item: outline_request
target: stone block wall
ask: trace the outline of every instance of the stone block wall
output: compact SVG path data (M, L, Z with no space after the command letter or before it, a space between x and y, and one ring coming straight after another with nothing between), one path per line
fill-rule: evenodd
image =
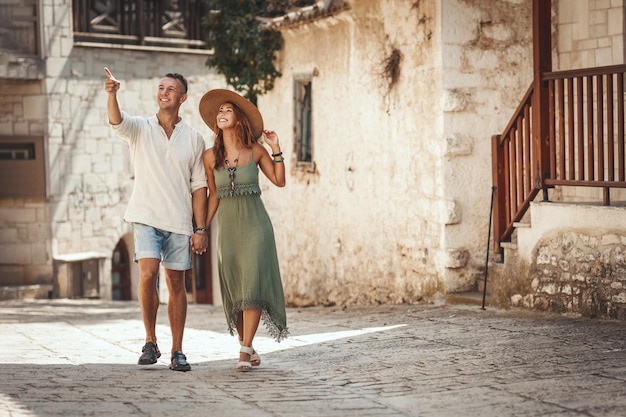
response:
M553 1L556 6L555 10L556 22L553 42L554 56L553 64L554 70L566 70L626 64L625 43L624 16L626 12L624 0L583 0L577 1L565 0ZM602 188L578 187L556 187L550 194L550 199L556 201L591 202L601 202L603 198L603 192ZM611 201L622 201L626 199L626 189L612 188L611 193Z
M555 70L563 70L622 64L624 63L624 0L606 0L602 1L592 0L559 0L552 3L557 4L556 12L557 22L556 56Z
M583 316L626 319L626 231L608 231L604 233L599 231L574 229L554 231L540 239L533 253L532 268L530 272L533 295L525 297L518 296L513 299L514 305L519 303L533 308L558 312L566 312L579 311Z
M30 199L0 199L0 287L20 285L26 287L43 284L51 284L52 275L51 242L51 231L46 199L32 198ZM45 87L43 81L35 80L14 80L0 79L0 130L5 137L20 136L36 136L45 137L47 132L47 115ZM39 292L28 289L24 294L39 294ZM42 291L46 297L50 286Z

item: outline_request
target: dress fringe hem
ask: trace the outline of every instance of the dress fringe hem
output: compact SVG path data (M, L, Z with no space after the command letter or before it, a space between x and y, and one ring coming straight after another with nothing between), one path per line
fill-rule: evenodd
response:
M269 304L265 302L241 301L235 304L230 312L228 319L228 330L233 337L236 333L237 318L239 313L245 310L252 309L256 309L261 310L261 320L267 330L275 341L279 342L288 337L290 334L285 322L281 323L277 320L275 312Z

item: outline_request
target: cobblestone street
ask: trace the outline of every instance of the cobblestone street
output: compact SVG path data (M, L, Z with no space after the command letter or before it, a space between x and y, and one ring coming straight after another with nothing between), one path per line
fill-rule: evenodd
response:
M193 369L185 374L168 370L170 338L165 305L160 307L158 333L162 357L156 365L141 367L135 365L144 339L138 303L71 300L5 302L0 303L0 347L3 378L0 382L0 416L27 416L297 416L336 417L353 416L625 416L626 404L626 323L514 311L503 311L471 305L409 305L288 309L288 323L292 336L279 344L272 341L262 327L254 344L262 359L261 366L248 373L235 372L238 349L237 338L228 335L221 306L190 305L183 348Z

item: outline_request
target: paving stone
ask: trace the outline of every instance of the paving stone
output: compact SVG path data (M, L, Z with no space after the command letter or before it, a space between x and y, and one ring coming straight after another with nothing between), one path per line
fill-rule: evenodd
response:
M227 333L222 307L190 304L183 348L192 366L192 372L172 372L168 368L171 339L168 327L166 305L159 309L157 329L158 343L163 355L155 366L136 366L144 338L137 302L110 302L95 300L37 300L0 302L0 365L3 377L0 381L0 417L115 416L325 417L448 416L461 417L552 416L623 416L626 408L626 323L512 310L481 309L475 306L395 305L287 309L291 337L276 344L261 326L254 345L262 358L261 366L245 374L235 370L239 346L236 338Z

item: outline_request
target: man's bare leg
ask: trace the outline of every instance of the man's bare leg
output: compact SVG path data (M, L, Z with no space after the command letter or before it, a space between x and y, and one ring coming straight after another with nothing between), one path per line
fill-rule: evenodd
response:
M182 352L182 344L187 311L187 296L185 286L185 282L184 271L166 270L167 283L169 292L168 313L172 338L172 347L171 351L172 357L172 362L170 366L171 370L186 371L190 370L190 365L186 362L186 358Z
M184 279L184 271L166 270L167 282L169 292L168 313L172 336L172 346L171 353L178 351L182 351L182 344L187 311L187 297Z
M138 263L140 275L138 289L138 300L140 305L145 331L145 338L146 344L142 352L143 352L139 360L139 364L144 365L155 363L157 358L161 356L157 346L156 327L156 323L159 301L156 284L157 282L159 267L159 260L152 258L146 258L144 259L139 259ZM154 344L153 348L150 343Z

